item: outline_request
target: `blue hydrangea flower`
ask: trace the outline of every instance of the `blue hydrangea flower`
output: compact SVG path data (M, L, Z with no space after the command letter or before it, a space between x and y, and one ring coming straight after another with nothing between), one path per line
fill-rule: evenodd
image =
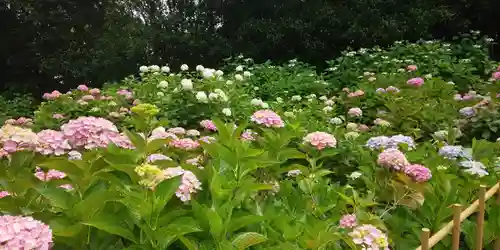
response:
M469 117L471 117L475 115L476 113L475 109L472 107L465 107L461 109L460 108L459 112L462 116Z
M459 158L464 158L469 160L473 159L472 158L471 154L466 151L462 146L452 146L446 145L448 146L443 146L439 151L439 155L440 155L447 159L455 160Z

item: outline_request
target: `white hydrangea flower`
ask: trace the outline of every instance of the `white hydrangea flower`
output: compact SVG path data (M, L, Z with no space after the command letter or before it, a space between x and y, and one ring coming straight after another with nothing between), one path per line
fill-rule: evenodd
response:
M140 72L144 73L149 71L148 67L146 66L140 66L139 69Z
M238 72L244 71L243 70L243 66L239 65L240 66L237 66L235 70Z
M191 90L193 89L193 85L192 80L188 79L182 79L181 81L181 85L183 90Z
M268 103L263 102L261 105L261 107L265 109L269 108L269 107Z
M291 97L291 100L294 101L298 101L302 100L302 97L299 95L295 95Z
M333 117L335 118L330 119L330 123L335 125L339 125L343 123L342 119L338 117Z
M167 66L163 66L162 68L161 66L161 71L164 73L169 73L170 72L170 68Z
M199 91L198 93L197 91L196 98L199 102L205 103L208 103L208 98L205 92L201 91Z
M209 93L209 94L208 98L212 101L217 100L219 97L219 95L215 93Z
M243 81L243 76L239 74L237 74L234 76L236 80L241 81Z
M196 71L201 72L205 69L204 66L200 65L197 65L196 67Z
M243 74L244 77L249 77L253 75L248 71L244 71Z
M321 96L320 95L319 100L326 101L328 98L325 96Z
M158 85L159 88L163 88L163 89L168 87L168 82L166 81L160 81L160 83Z
M189 66L185 64L182 64L180 68L182 70L180 71L185 71L189 70Z
M232 114L231 110L228 108L224 108L223 110L222 108L222 113L226 116L231 116Z
M250 103L254 106L261 106L263 103L264 102L260 99L259 99L256 98L252 99Z
M221 70L216 70L215 73L216 76L219 77L223 76L224 74L225 73Z
M159 97L163 97L164 95L164 93L162 92L157 92L157 96Z
M156 72L160 71L160 67L156 65L151 65L150 67L149 65L149 70L152 72Z
M226 83L226 85L232 85L234 82L230 80L227 80Z

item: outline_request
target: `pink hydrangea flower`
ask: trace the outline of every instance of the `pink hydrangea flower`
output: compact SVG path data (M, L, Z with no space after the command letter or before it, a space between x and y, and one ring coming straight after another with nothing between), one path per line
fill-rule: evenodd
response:
M117 128L113 123L106 119L94 117L80 117L74 120L71 120L67 123L61 126L61 130L65 137L73 148L78 148L82 147L86 149L103 148L108 146L109 142L113 140L120 141L121 138Z
M83 91L85 92L89 90L89 88L85 85L81 84L83 85L79 85L77 88L78 90Z
M398 149L390 148L389 148L380 153L378 157L377 162L379 165L387 168L391 168L395 170L401 170L409 164L408 160L407 160L405 155L400 151Z
M499 80L500 80L500 71L496 71L498 72L494 72L492 76L494 78L492 79Z
M183 135L187 132L186 131L184 128L180 127L173 127L175 128L171 128L167 130L167 132L172 133L178 135Z
M364 91L362 90L357 90L354 92L352 92L348 94L348 97L357 97L362 96L364 95Z
M146 161L149 163L154 163L155 161L166 160L171 161L173 160L169 157L162 154L156 153L157 154L152 154L147 157Z
M91 95L95 96L100 94L100 90L97 88L92 88L94 89L90 89L89 92Z
M64 179L66 176L67 175L63 172L56 170L51 169L46 173L43 171L39 169L34 174L36 178L42 181L46 182L52 180L60 179Z
M5 191L0 191L0 199L11 195L9 192Z
M168 179L172 178L176 176L182 175L181 183L176 192L176 196L182 201L185 202L191 200L191 195L197 191L202 190L201 183L194 174L190 171L185 170L179 167L174 168L168 168L163 171L164 177Z
M184 138L182 139L178 139L172 140L169 144L169 146L180 149L187 150L192 150L197 148L201 145L198 142L193 140L189 138Z
M11 250L31 249L42 250L49 250L52 246L52 232L49 227L41 222L36 220L31 217L14 216L8 215L0 216L0 245L2 249Z
M216 138L215 138L211 136L202 136L204 137L200 137L198 140L207 144L210 144L216 141Z
M193 129L188 130L186 131L186 135L192 137L200 136L201 133L197 130Z
M274 112L270 110L259 110L254 113L251 117L251 121L252 121L260 125L264 125L267 127L272 127L277 128L284 127L284 123L279 115Z
M347 114L352 117L358 117L362 116L363 113L361 109L356 107L355 108L351 108L349 109Z
M408 71L416 71L417 70L417 66L415 65L408 65L407 68Z
M26 150L31 150L35 149L38 138L37 134L33 132L29 129L14 126L7 124L0 128L0 141L3 145L3 150L9 153Z
M213 131L217 131L216 125L214 124L212 120L202 120L200 123L201 127L202 127L208 130Z
M240 136L241 140L246 141L254 141L256 139L257 133L249 129L245 130Z
M64 136L62 132L51 130L42 130L37 134L38 138L38 141L36 145L36 151L44 155L50 155L52 154L58 156L65 154L66 150L71 150L71 147L68 141Z
M303 138L303 142L317 148L318 150L322 150L325 148L332 148L336 147L337 142L334 136L328 133L322 132L316 131L318 132L314 132L310 133Z
M91 95L85 95L81 97L81 100L84 101L88 102L89 101L95 100L95 97Z
M373 250L378 249L389 250L389 245L387 236L381 231L374 226L369 224L365 224L360 226L355 227L352 232L349 233L349 235L352 239L355 244L360 246L364 249L369 249Z
M418 77L417 78L413 78L408 80L407 83L409 85L415 86L416 87L420 87L424 84L424 80L422 78Z
M171 139L175 140L179 138L174 134L169 132L166 132L165 128L161 127L157 127L152 131L151 135L148 139L148 141L150 141L158 139Z
M421 165L417 164L413 164L405 167L404 170L405 174L412 178L415 182L425 182L431 179L432 175L431 170Z
M57 120L61 119L64 119L65 118L64 115L57 113L55 114L53 114L52 117L54 119L59 119Z
M357 226L357 218L355 214L346 214L345 216L344 214L340 220L339 225L342 228L353 228Z
M49 93L44 93L42 97L47 100L53 100L58 98L62 95L59 91L55 90L53 92Z
M135 147L128 137L125 134L121 133L108 133L106 135L109 141L110 142L117 146L121 148L128 149L135 149Z

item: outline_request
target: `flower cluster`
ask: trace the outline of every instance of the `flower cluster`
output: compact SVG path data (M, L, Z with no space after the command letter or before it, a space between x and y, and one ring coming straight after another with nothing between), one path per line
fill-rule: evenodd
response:
M353 228L357 226L357 218L355 214L347 214L341 217L339 224L340 228Z
M448 145L441 148L440 148L438 153L446 159L455 160L459 158L472 159L472 155L468 152L461 146L454 146Z
M202 127L208 130L213 131L217 131L216 125L215 125L213 121L209 120L202 120L200 123L201 127Z
M20 249L26 249L49 250L52 245L52 232L49 227L41 222L36 220L31 217L27 217L4 215L0 217L0 243L1 249L11 250Z
M92 117L80 117L74 120L71 120L67 123L61 126L61 130L64 136L73 148L84 148L86 149L103 148L108 146L109 142L121 142L123 139L115 125L108 120L102 118Z
M27 129L7 124L0 128L0 142L3 146L3 150L9 153L26 150L32 150L36 148L36 144L38 140L38 136L33 132L29 129Z
M173 160L169 157L162 154L156 153L157 154L152 154L147 157L146 162L151 163L155 163L153 162L164 160L171 161Z
M404 173L410 177L416 182L425 182L431 179L432 177L431 171L427 168L421 165L417 164L413 164L406 166L404 169Z
M365 145L367 147L371 149L372 150L376 149L379 150L391 148L399 148L400 144L406 145L409 150L414 149L415 147L415 143L412 137L406 136L399 134L400 135L395 135L390 137L386 136L379 136L370 138Z
M405 156L402 152L397 149L393 148L389 148L380 153L377 160L377 163L382 166L388 168L393 169L397 171L404 169L405 167L409 165L409 163Z
M240 136L241 140L246 141L254 141L256 139L257 135L257 133L249 129L245 130Z
M170 146L174 148L186 150L192 150L197 148L200 146L199 142L193 140L189 138L183 138L181 139L175 139L170 142L169 145Z
M332 148L336 147L337 142L334 136L328 133L322 132L316 131L318 132L314 132L310 133L303 138L303 142L317 148L318 150L322 150L325 148Z
M355 227L352 232L349 233L349 235L352 239L355 244L360 246L364 249L380 249L389 250L389 245L387 236L383 232L372 225L368 224L366 224L359 226Z
M424 79L423 79L419 77L415 78L413 78L407 81L407 84L410 85L417 87L421 87L424 83Z
M477 161L467 160L468 161L464 161L460 162L460 166L464 168L465 168L464 172L481 177L483 177L488 175L490 174L486 171L486 167L482 163Z
M267 127L272 127L277 128L284 127L284 123L279 115L274 112L270 110L259 110L254 113L251 117L251 121L252 121L260 125L263 125Z
M42 130L37 134L38 140L36 146L36 151L44 155L48 155L53 154L59 156L65 154L66 150L71 150L71 147L68 141L62 132L53 130Z

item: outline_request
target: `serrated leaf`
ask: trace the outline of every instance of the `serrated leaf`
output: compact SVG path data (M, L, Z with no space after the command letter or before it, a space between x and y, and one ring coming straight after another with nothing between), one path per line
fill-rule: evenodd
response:
M233 245L239 249L246 249L250 247L261 243L266 241L268 239L263 235L258 233L252 232L245 232L237 235L233 238L232 243Z

